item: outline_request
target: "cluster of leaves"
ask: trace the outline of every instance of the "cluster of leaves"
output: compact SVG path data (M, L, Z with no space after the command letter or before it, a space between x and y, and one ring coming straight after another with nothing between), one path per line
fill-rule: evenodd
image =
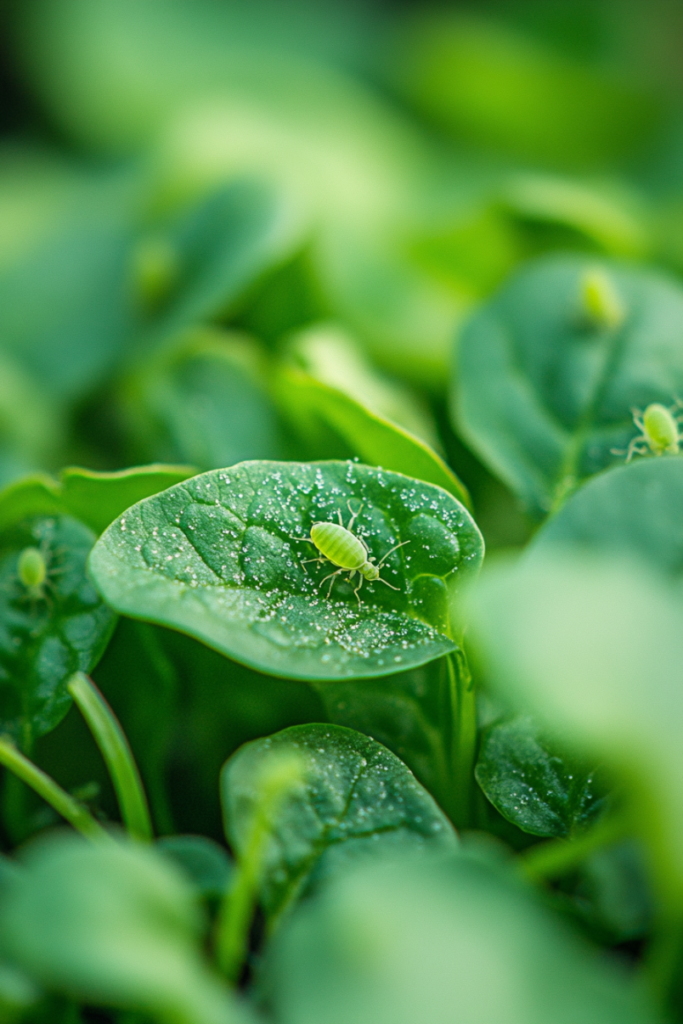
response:
M192 1024L435 1024L456 1019L464 1024L655 1024L683 1019L683 788L678 757L683 720L681 605L683 476L675 405L683 394L683 304L677 79L661 47L642 45L652 25L671 35L670 6L575 5L568 23L554 4L506 5L506 12L393 14L362 5L191 0L44 0L2 8L14 90L22 106L0 145L0 830L0 1021ZM381 580L336 578L309 538L314 523L348 521L381 568ZM668 453L646 440L625 463L638 428L632 412L656 403L670 409ZM489 549L515 548L483 567L484 537Z

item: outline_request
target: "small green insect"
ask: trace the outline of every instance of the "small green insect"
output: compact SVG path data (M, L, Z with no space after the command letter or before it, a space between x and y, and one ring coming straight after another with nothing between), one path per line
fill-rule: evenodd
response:
M683 420L683 415L675 415L682 405L679 400L672 407L668 408L659 403L650 403L643 412L636 409L632 410L634 422L640 433L632 439L626 451L626 463L630 462L634 454L644 455L651 454L658 456L665 454L678 454L683 436L680 432L679 425ZM614 454L624 454L624 452L615 450Z
M53 586L53 578L61 574L65 569L52 565L55 552L51 550L47 542L44 538L39 547L32 545L25 548L20 552L17 563L17 579L23 592L23 598L29 601L34 608L40 602L51 603L49 591Z
M317 522L312 525L310 538L302 538L314 545L319 552L320 556L302 561L302 565L312 562L321 563L329 562L338 568L327 576L320 582L319 587L328 580L331 580L327 595L330 598L335 578L346 572L350 581L358 572L359 582L353 593L360 605L359 593L364 579L370 582L379 581L394 590L401 589L394 586L380 576L380 569L391 553L410 542L405 540L393 546L377 564L363 538L352 532L353 524L362 510L362 505L355 514L348 503L351 518L346 528L343 523L341 512L337 511L339 523L329 522Z

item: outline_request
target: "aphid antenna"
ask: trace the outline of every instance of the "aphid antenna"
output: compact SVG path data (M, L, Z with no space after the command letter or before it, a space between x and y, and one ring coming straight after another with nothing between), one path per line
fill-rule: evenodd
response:
M391 553L392 553L399 548L408 544L412 541L408 540L399 543L387 551L380 561L376 564L378 569L382 566Z
M400 588L393 585L381 577L377 577L377 578L374 582L381 582L387 586L391 589L395 591L400 591ZM409 542L404 542L407 543Z

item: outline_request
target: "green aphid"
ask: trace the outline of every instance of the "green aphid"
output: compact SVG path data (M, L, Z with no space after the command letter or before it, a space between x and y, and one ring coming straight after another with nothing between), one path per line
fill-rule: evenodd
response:
M18 560L17 569L19 580L25 589L28 597L32 600L42 600L45 596L45 590L47 582L48 570L44 553L38 547L30 546L22 549Z
M622 325L626 315L626 310L610 276L598 266L586 271L581 281L581 295L583 308L591 322L601 329L615 330Z
M680 407L678 402L673 406L668 408L659 403L650 403L643 412L633 409L634 422L640 433L633 438L628 445L626 462L630 462L634 454L660 456L666 454L679 454L682 437L679 428L683 417L676 414ZM622 451L615 454L624 454Z
M349 581L358 573L359 581L354 593L360 606L359 592L364 579L370 582L379 581L394 590L401 589L394 586L380 576L380 569L390 554L411 541L403 541L393 546L378 563L363 539L352 531L353 525L363 506L353 513L348 505L351 516L348 527L344 527L341 512L337 511L339 523L329 522L317 522L312 525L310 538L304 538L316 547L322 557L303 560L302 565L311 562L322 563L329 562L338 568L327 576L320 582L319 587L329 579L330 583L327 595L329 600L336 577L348 572Z

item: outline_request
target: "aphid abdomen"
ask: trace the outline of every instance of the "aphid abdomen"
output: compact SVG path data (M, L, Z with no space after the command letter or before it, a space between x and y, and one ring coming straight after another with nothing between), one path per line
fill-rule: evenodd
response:
M348 570L358 570L364 565L367 559L367 553L360 540L344 527L332 522L320 522L312 524L311 531L311 539L322 555L335 565Z
M651 450L657 454L664 452L675 453L679 451L679 437L678 426L674 417L670 410L658 403L653 403L646 408L643 417L644 435Z
M20 552L17 569L20 582L30 591L38 592L45 582L47 575L47 568L44 556L38 548L30 546Z

